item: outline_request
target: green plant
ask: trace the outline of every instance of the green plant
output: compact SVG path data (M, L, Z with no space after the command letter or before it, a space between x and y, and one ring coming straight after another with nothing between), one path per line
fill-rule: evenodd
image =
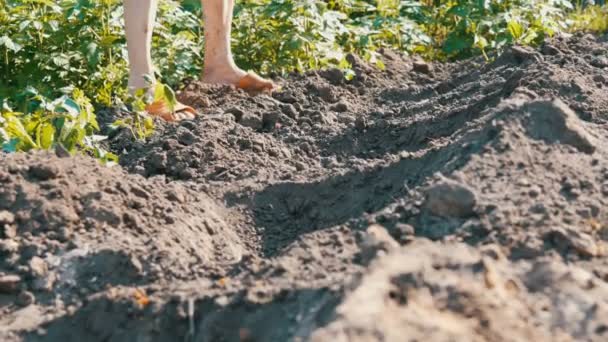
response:
M604 32L608 31L608 7L595 5L593 6L583 6L582 4L578 4L575 11L570 14L569 18L572 24L570 27L570 31Z
M143 140L151 136L154 132L155 127L152 118L145 113L146 105L153 102L159 101L167 104L172 112L177 103L176 95L170 86L159 82L154 82L150 76L146 76L146 80L148 84L148 89L139 89L134 95L129 97L128 102L132 116L125 119L116 120L110 127L114 129L121 128L125 128L130 130L132 135L138 139Z
M28 114L11 110L9 106L4 106L1 113L2 128L0 132L0 140L3 150L10 152L27 151L34 149L42 149L47 150L59 146L71 153L81 150L87 152L105 162L117 162L117 156L104 150L98 143L106 138L95 134L99 129L92 105L81 90L75 89L71 97L63 96L49 103L33 89L29 89L27 95L27 101L34 105L34 109Z
M570 1L564 0L541 0L537 1L525 0L491 0L440 1L424 0L424 6L425 19L423 19L425 31L434 39L435 46L440 48L439 51L432 49L426 52L429 57L443 59L465 58L482 53L487 58L487 51L494 50L499 50L508 44L516 43L523 44L538 44L546 38L566 29L570 23L566 18L567 14L573 7Z
M39 0L0 0L0 99L0 103L5 103L1 124L0 138L5 150L27 150L37 148L49 148L49 144L60 143L72 151L79 150L101 158L114 158L99 148L100 137L95 134L99 128L94 118L92 103L98 106L116 106L128 101L129 97L126 87L127 71L125 41L123 33L121 0L63 0L59 1ZM182 9L177 1L163 1L160 7L160 18L153 43L155 47L155 58L162 67L159 74L168 76L162 80L176 87L182 79L198 72L200 56L200 23L195 15ZM89 116L80 118L74 123L79 129L65 136L67 128L54 123L61 122L59 116L64 116L68 125L76 119L70 117L71 111L63 112L75 103L85 108ZM150 119L142 118L136 113L133 118L118 124L133 125L138 137L149 136L152 127ZM54 126L57 134L49 134ZM53 135L52 142L46 139Z
M345 58L347 53L357 53L382 68L382 62L377 57L377 49L388 47L404 51L414 51L417 47L430 44L431 40L421 29L413 19L399 14L401 8L415 6L413 1L384 0L377 3L369 1L352 0L332 1L314 1L308 2L289 0L270 0L266 1L241 1L235 9L234 50L238 64L247 68L259 70L266 73L273 72L283 73L334 66L348 68Z

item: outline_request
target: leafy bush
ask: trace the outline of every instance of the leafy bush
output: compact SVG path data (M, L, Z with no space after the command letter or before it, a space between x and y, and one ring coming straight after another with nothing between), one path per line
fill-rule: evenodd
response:
M382 47L390 47L402 50L411 50L417 46L428 45L430 40L414 21L406 16L401 16L397 10L399 5L394 1L393 11L389 11L386 4L382 6L375 6L370 3L361 1L323 2L306 2L273 0L260 2L248 1L241 2L236 9L234 44L234 50L239 65L264 72L279 72L302 71L332 66L347 67L345 57L347 53L353 52L381 65L375 52Z
M122 0L65 0L61 1L39 0L0 0L0 49L3 53L4 63L0 64L0 99L9 98L23 108L26 99L19 93L29 87L35 87L38 93L49 97L71 92L71 88L80 88L97 103L112 105L115 98L126 97L124 82L127 71L125 43L122 20ZM199 20L189 12L184 11L175 1L162 1L154 42L155 58L163 68L161 72L171 81L176 83L199 70L200 49Z
M599 0L595 2L604 4L604 6L590 6L586 7L578 6L574 12L570 14L570 18L572 21L570 28L571 31L579 31L602 32L608 31L608 6L605 6L606 2L605 0Z
M498 50L511 43L537 44L557 32L577 30L603 31L607 29L608 15L605 6L585 6L582 1L553 0L353 0L237 0L233 32L233 48L237 62L242 67L266 73L282 73L328 67L350 68L345 58L347 53L357 53L382 69L382 62L377 51L382 48L390 48L436 60L457 59ZM141 108L141 100L129 98L126 89L127 72L125 40L122 27L122 0L0 0L0 102L2 106L0 120L0 143L7 150L45 149L60 145L70 151L83 150L106 159L108 155L98 147L97 126L93 106L122 106L128 102L134 111ZM161 4L153 41L154 57L162 82L177 88L185 78L197 77L201 70L203 37L200 0L163 0ZM140 138L150 135L152 121L136 114L132 119L124 120L115 125L130 127Z
M105 106L120 105L129 98L125 84L127 73L125 38L123 32L121 0L65 0L61 1L39 0L0 0L0 53L3 58L0 63L0 104L3 103L0 141L6 150L28 150L34 148L48 149L60 144L69 151L83 150L104 158L110 156L99 147L99 137L95 135L99 128L90 102ZM200 70L200 22L193 14L184 10L175 1L164 1L160 7L160 17L153 42L156 60L167 80L175 84ZM66 133L73 120L77 131ZM82 115L75 114L82 111Z
M104 161L117 162L117 156L103 150L97 143L106 138L94 134L99 128L91 103L81 90L75 89L71 97L63 96L51 102L47 102L45 98L35 93L31 93L31 99L38 102L37 109L26 115L22 113L13 112L6 105L0 117L0 142L5 150L10 152L19 151L27 151L33 149L49 149L56 145L60 145L71 154L77 150L83 150Z

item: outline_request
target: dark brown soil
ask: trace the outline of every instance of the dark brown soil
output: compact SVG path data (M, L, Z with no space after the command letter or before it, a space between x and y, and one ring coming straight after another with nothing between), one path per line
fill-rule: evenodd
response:
M604 341L608 340L608 72L608 38L582 35L555 39L538 49L513 47L488 64L480 58L452 64L428 64L385 51L386 71L376 70L352 56L356 77L350 82L336 69L279 79L284 88L271 96L250 97L234 89L192 83L181 93L181 100L198 107L203 114L194 121L160 125L157 134L145 143L132 140L125 130L111 136L112 149L121 154L121 165L109 169L86 157L60 158L50 154L0 154L0 341Z

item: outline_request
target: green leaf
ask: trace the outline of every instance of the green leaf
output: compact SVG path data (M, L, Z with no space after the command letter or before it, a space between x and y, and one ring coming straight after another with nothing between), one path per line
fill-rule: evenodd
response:
M2 150L6 152L17 152L19 143L19 139L15 139L17 138L9 140L9 142L3 144L2 146Z
M106 35L101 38L100 44L102 47L107 48L111 47L116 41L120 39L121 38L117 35Z
M22 47L18 44L14 42L11 38L5 35L0 37L0 46L4 46L9 50L14 52L18 52L20 51Z
M472 41L466 37L455 35L450 35L444 44L444 51L449 54L453 53L457 53L468 48L472 47Z
M520 39L523 44L530 44L539 37L538 33L534 30L528 30L522 38Z
M38 147L32 138L25 128L20 120L14 116L10 115L7 117L5 117L6 121L5 125L5 129L9 136L10 137L19 140L19 145L23 145L24 149L27 150Z
M482 36L477 34L474 37L474 42L475 46L482 50L486 49L488 45L488 41Z
M524 30L522 26L516 21L514 20L510 20L507 25L509 32L514 39L517 40L523 35Z
M31 20L24 20L19 24L18 29L19 27L19 31L23 31L31 25Z
M48 149L52 147L54 142L55 134L55 127L48 123L46 123L41 125L40 140L40 147L44 149Z
M0 145L5 143L6 141L10 140L8 136L8 133L3 129L5 128L0 127ZM0 123L2 123L1 120ZM0 117L1 119L1 115Z
M164 96L166 99L172 111L174 111L173 110L177 103L177 101L175 93L168 85L163 85L163 88Z
M85 46L85 54L87 62L89 66L93 66L98 65L100 52L98 46L95 42L91 42Z
M164 86L162 83L158 82L155 84L154 93L154 102L159 101L164 101L166 100L165 95Z
M78 103L77 103L72 99L65 97L61 103L60 108L66 110L69 115L73 118L77 118L79 115L81 111L81 109Z

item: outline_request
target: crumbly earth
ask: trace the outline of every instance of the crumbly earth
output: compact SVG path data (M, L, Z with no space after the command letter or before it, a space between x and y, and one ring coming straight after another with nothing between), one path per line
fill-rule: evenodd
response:
M111 132L110 147L121 156L121 165L108 168L87 157L62 158L48 153L0 154L0 341L590 341L608 340L608 89L608 36L579 35L556 38L535 49L514 46L488 63L479 58L456 63L429 63L383 51L387 69L381 72L350 56L356 76L348 81L338 69L288 76L277 93L252 97L231 88L192 83L179 95L182 101L198 108L202 115L194 121L159 125L157 134L144 143L133 140L126 131Z

